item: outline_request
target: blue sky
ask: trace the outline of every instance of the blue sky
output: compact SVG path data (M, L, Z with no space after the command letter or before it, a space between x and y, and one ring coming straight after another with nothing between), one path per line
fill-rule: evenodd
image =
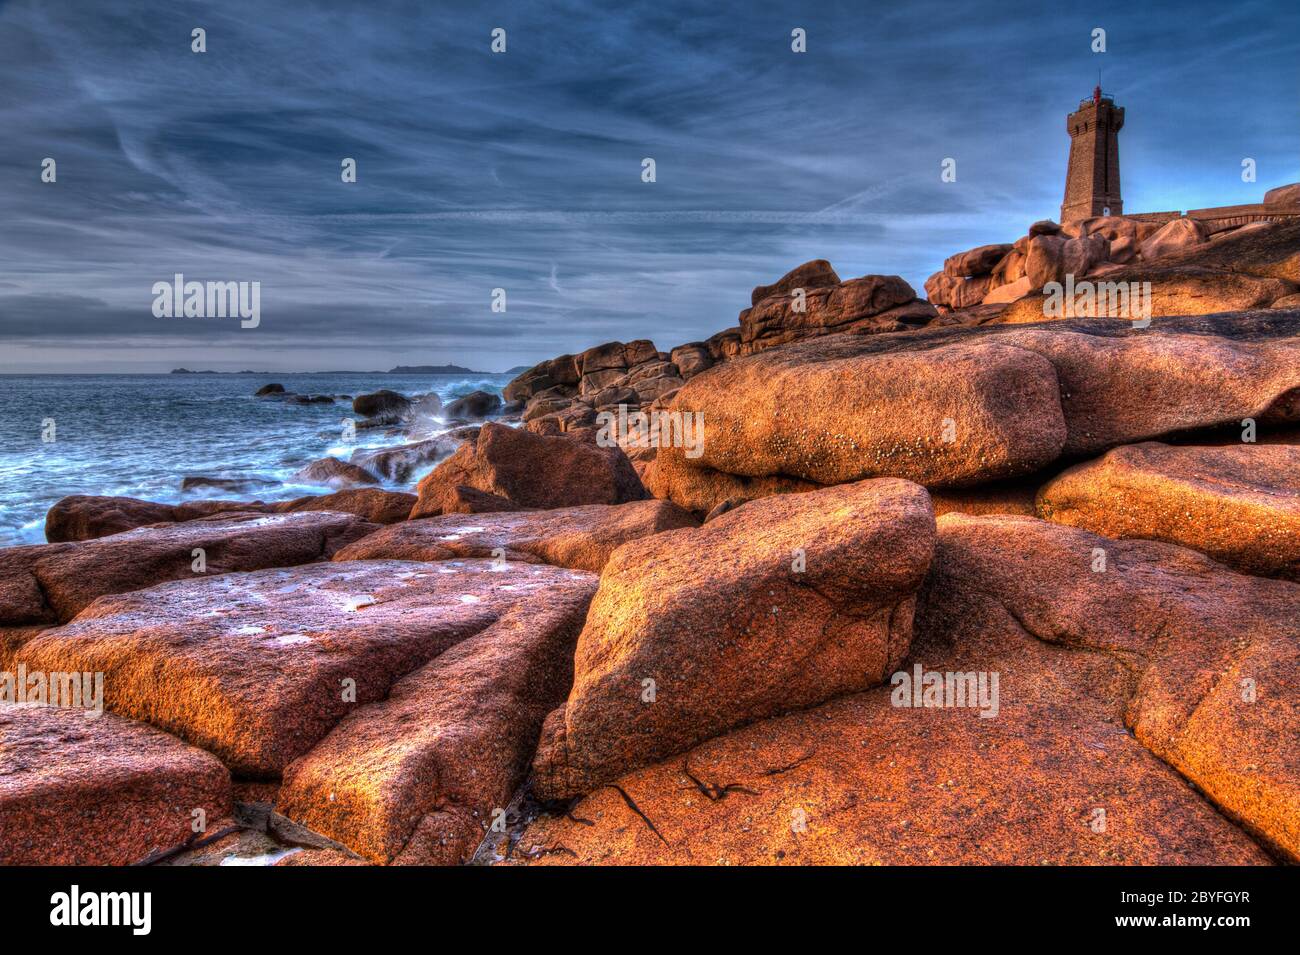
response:
M1300 5L1289 3L675 3L493 3L42 2L0 1L0 372L164 371L174 367L275 370L364 369L446 361L494 371L607 341L650 337L663 349L733 326L752 289L810 258L829 258L842 277L897 272L917 287L955 250L1011 239L1059 209L1068 144L1063 118L1093 87L1097 73L1128 114L1121 138L1122 187L1129 212L1257 202L1267 188L1300 179ZM155 319L151 287L178 272L188 279L261 282L261 326L246 330L230 319ZM340 182L342 158L358 160L358 183ZM57 159L58 183L40 182L42 158ZM489 52L492 28L507 30L507 53ZM790 52L792 28L807 30L807 54ZM190 52L193 27L207 30L207 53ZM1107 30L1107 53L1089 50L1094 26ZM1241 182L1242 158L1257 160L1258 182ZM957 182L940 182L940 162L957 159ZM641 182L642 158L656 159L657 183ZM495 287L507 289L507 312L490 310Z

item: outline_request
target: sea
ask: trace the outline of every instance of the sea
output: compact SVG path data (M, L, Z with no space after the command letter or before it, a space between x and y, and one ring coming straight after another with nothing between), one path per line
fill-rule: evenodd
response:
M412 375L348 372L311 374L0 375L0 420L6 421L7 440L0 444L0 547L44 542L44 515L57 500L71 494L124 496L168 503L209 498L275 501L331 492L330 488L293 483L291 477L304 465L329 455L346 461L354 449L406 443L406 437L386 435L383 429L357 431L355 443L346 443L344 418L359 419L346 399L329 404L301 404L254 398L255 391L272 381L297 394L352 396L387 389L412 397L436 392L444 403L479 389L499 394L511 375ZM248 492L191 489L182 496L181 481L186 475L266 481ZM431 462L405 485L383 485L406 491L435 465Z

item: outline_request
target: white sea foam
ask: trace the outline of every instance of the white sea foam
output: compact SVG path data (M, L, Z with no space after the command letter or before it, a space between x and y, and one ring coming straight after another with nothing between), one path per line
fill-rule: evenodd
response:
M355 445L343 441L341 420L356 417L347 401L302 405L251 397L259 387L275 380L298 394L356 395L387 388L410 396L436 392L445 403L475 390L499 391L509 376L305 375L283 374L165 375L0 376L0 417L11 422L27 421L38 408L38 421L49 416L58 424L54 443L42 443L39 428L0 447L0 547L44 542L44 518L51 505L64 496L76 494L130 497L173 504L182 500L255 499L271 502L330 492L329 488L284 482L305 465L327 455L347 460L355 448L377 448L406 442L407 436L389 435L380 430L359 432ZM210 488L180 494L181 478L191 476L262 478L282 482L241 492ZM431 465L399 488L406 491ZM185 364L203 367L201 356Z

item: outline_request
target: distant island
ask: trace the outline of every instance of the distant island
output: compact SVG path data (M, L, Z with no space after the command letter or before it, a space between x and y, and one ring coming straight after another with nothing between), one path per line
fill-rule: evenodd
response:
M184 367L173 369L169 374L178 375L214 375L218 374L259 375L280 377L294 374L371 375L383 374L404 375L518 375L532 367L528 365L519 365L500 373L474 370L456 365L425 365L421 366L398 366L386 372L372 371L341 370L313 372L274 372L247 370L228 372L212 370L192 370Z
M476 371L456 365L442 365L438 366L428 365L421 366L398 366L392 369L387 373L408 375L415 374L493 374L485 372Z

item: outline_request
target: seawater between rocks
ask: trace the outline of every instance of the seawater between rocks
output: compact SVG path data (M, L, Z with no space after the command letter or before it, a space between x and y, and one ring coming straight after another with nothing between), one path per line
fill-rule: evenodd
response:
M388 388L411 397L435 391L445 402L479 389L499 394L511 375L394 375L378 374L282 374L0 375L0 419L6 423L6 440L0 448L0 546L44 542L44 515L53 502L71 493L127 496L167 503L204 498L282 500L332 491L318 486L281 483L310 462L330 454L346 461L354 447L379 447L404 443L407 437L386 435L384 430L359 431L355 446L342 443L342 418L354 416L350 402L299 404L253 398L255 390L273 381L298 394L356 395ZM246 478L274 482L242 493L209 490L180 493L181 478L187 475ZM55 422L55 441L42 442L43 423L49 418ZM408 489L432 467L431 463L400 488Z

